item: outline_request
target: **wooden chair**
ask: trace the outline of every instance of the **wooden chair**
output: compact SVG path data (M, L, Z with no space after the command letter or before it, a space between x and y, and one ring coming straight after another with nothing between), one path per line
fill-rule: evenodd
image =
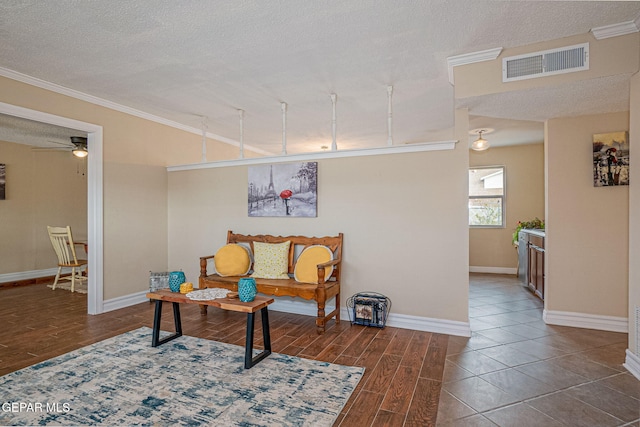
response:
M87 280L87 277L83 276L79 268L88 264L87 260L77 259L74 243L70 226L62 227L55 227L47 226L48 232L53 247L58 259L58 270L52 288L54 291L59 280L71 280L71 292L75 292L75 280ZM71 268L71 276L60 277L62 267Z

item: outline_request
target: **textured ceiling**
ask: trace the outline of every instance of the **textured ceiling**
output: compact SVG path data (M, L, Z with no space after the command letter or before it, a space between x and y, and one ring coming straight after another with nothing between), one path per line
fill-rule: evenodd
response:
M0 141L6 141L42 147L49 147L57 149L67 149L71 150L74 146L69 138L72 136L87 137L87 133L72 129L33 121L3 114L0 114Z
M393 130L394 144L451 139L454 110L453 88L448 80L446 57L499 47L508 48L584 33L595 27L631 21L640 15L640 2L570 1L396 0L392 2L361 0L334 2L311 0L255 1L166 0L50 1L3 0L0 4L0 67L11 70L199 129L205 116L208 132L230 139L239 139L239 108L244 110L244 143L277 154L282 140L281 102L287 102L287 141L290 152L315 151L331 142L331 93L337 93L337 131L339 149L386 145L387 137L387 85L393 85ZM520 93L461 100L459 106L469 106L473 127L494 127L494 146L508 133L504 143L542 141L542 120L550 117L624 110L628 97L628 75L617 80L566 85L560 91L529 91L524 102ZM565 100L548 109L550 101ZM511 129L501 136L501 129Z

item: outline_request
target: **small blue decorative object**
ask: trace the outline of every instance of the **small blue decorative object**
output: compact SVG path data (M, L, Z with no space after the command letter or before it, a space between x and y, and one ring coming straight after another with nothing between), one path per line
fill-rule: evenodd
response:
M184 272L180 271L173 271L175 272L170 272L169 277L169 286L171 291L174 292L179 292L180 290L180 286L181 284L186 282L186 278Z
M251 278L241 278L238 283L238 296L241 302L249 302L253 301L256 295L257 291L255 279Z

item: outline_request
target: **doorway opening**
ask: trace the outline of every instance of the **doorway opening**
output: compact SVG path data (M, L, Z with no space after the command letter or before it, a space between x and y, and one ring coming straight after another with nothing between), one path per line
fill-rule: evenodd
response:
M0 113L48 124L74 129L87 133L87 144L89 153L87 167L87 226L88 248L88 267L89 271L87 300L88 314L99 314L104 311L103 300L103 169L103 130L101 126L43 112L0 102Z

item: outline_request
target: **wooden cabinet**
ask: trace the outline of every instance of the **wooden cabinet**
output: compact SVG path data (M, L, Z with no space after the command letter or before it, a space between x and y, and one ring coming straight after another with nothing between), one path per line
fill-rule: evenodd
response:
M539 297L544 300L545 287L544 268L545 251L544 246L544 237L532 234L530 234L528 243L527 272L527 284L531 291L535 293Z

